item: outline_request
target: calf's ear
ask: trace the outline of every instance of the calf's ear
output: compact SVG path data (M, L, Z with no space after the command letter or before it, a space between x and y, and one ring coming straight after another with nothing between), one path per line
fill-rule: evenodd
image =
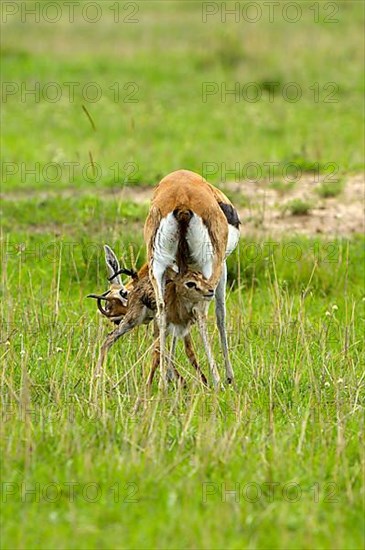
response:
M120 276L116 274L120 269L119 262L113 250L106 244L104 245L105 259L108 272L108 277L111 283L117 284L124 288Z

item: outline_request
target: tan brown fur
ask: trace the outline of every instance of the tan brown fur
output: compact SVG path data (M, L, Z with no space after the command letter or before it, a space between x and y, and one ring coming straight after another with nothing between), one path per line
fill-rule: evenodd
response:
M168 325L166 300L164 294L166 268L177 266L180 275L193 267L199 269L209 277L210 283L215 289L225 275L225 262L229 231L227 218L218 201L226 198L222 193L215 189L201 176L188 170L178 170L164 177L155 190L152 198L150 211L144 226L144 236L147 247L147 255L151 279L156 296L158 320L160 331L160 343L161 387L166 385L166 371L164 362L166 329ZM206 328L206 309L201 308L197 321L209 363L214 385L217 389L221 380L213 358ZM208 232L210 243L206 243L208 252L205 260L201 255L202 243L196 233L196 223L202 223L202 238ZM194 216L195 232L191 234L189 244L186 237L189 218ZM227 358L225 327L219 329L224 333L224 339ZM230 380L234 377L227 359ZM224 317L222 316L219 323L224 325ZM195 254L196 265L191 265Z
M211 280L212 284L216 285L220 277L222 265L224 260L228 235L228 228L227 221L217 201L230 202L225 195L206 181L202 176L187 170L178 170L163 178L155 190L152 198L150 211L144 226L144 235L147 246L148 263L150 264L153 257L154 240L161 220L175 210L183 212L190 210L202 218L207 228L214 248L215 258ZM180 271L188 268L186 266L179 266Z
M162 218L173 212L179 224L179 246L176 259L181 277L194 267L189 264L189 250L186 242L180 247L181 242L185 237L185 230L193 213L200 216L207 229L213 248L213 271L208 283L215 288L222 274L222 279L217 289L216 316L224 353L228 383L233 380L233 372L230 366L224 321L225 315L224 296L226 268L221 271L225 260L229 223L238 229L239 220L232 204L224 194L199 175L186 170L180 170L167 175L155 189L149 214L146 221L144 230L148 260L152 262L156 235ZM151 376L161 360L163 365L166 328L169 324L191 324L196 321L199 308L195 308L193 317L191 307L187 308L185 301L176 294L176 284L171 286L165 270L165 292L159 293L153 273L148 276L150 262L144 265L138 273L137 280L130 281L125 287L128 292L128 304L120 298L118 285L111 286L108 298L104 298L107 302L107 311L101 312L115 322L120 322L123 326L114 340L138 324L149 322L155 315L157 310L159 324L161 319L160 312L164 311L163 321L159 328L159 334L161 338L155 346ZM198 319L199 327L207 354L215 386L219 385L219 378L209 347L207 335L204 323L205 315L203 306ZM199 370L192 347L189 334L184 337L185 350L193 366ZM157 329L157 322L155 322L155 334ZM161 303L162 294L165 303ZM230 252L235 247L230 246ZM160 361L157 356L160 352ZM164 366L161 371L164 375Z

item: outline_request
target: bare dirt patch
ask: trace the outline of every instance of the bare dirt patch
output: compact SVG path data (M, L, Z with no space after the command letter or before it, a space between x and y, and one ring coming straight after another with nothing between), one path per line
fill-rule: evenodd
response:
M344 178L343 190L337 197L323 198L317 194L318 186L327 179L323 175L317 182L313 175L306 174L292 186L286 185L274 189L269 181L254 182L250 181L233 182L218 186L228 195L239 211L242 223L242 233L259 236L302 235L310 236L321 235L326 237L345 236L365 232L365 197L364 174L349 175ZM131 201L140 204L149 202L152 196L152 188L148 186L130 187L124 186L120 188L104 189L97 189L90 187L79 189L70 188L56 191L49 190L45 191L33 190L1 194L1 199L20 201L35 198L41 200L60 197L72 199L78 197L92 195L105 200ZM310 204L310 209L307 215L292 215L289 205L294 199Z
M338 196L330 198L322 198L317 192L319 185L325 180L325 176L321 177L319 182L315 182L313 176L305 174L292 188L280 189L273 189L268 182L259 182L245 181L226 185L226 191L234 203L236 197L239 203L240 196L245 205L238 205L244 230L257 234L270 235L298 234L310 236L323 234L325 236L349 236L355 233L363 233L365 225L364 174L359 174L345 177L343 190ZM294 199L310 204L310 209L307 215L293 215L290 210L290 204Z

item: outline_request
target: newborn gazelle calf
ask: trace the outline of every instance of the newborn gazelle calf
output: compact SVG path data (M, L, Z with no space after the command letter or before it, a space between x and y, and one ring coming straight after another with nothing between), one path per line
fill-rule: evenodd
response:
M98 300L98 307L102 314L120 326L109 335L102 346L96 371L98 373L102 367L108 350L120 337L139 325L149 323L154 317L156 313L156 302L154 290L148 274L147 263L137 273L119 268L119 263L113 251L105 244L105 257L111 283L110 290L100 295L93 294L88 296ZM184 341L185 351L190 362L200 376L203 383L207 384L206 378L200 368L195 355L190 334L190 327L195 322L197 313L196 308L202 301L210 301L214 295L214 291L201 274L193 272L187 273L183 276L178 276L170 269L166 283L166 292L168 330L173 336L168 368L169 376L185 382L172 363L177 337L182 337ZM158 327L155 321L154 326L155 344L151 371L147 383L151 384L160 359L159 334ZM120 272L132 275L132 280L124 286L119 276ZM106 302L105 308L101 304L101 300Z

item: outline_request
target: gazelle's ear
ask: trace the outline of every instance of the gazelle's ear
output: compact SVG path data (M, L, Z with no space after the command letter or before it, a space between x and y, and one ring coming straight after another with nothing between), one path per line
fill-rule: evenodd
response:
M105 244L104 247L106 265L108 270L109 277L111 277L120 270L119 262L113 250L109 246ZM119 284L123 287L120 275L117 275L110 280L111 283Z

